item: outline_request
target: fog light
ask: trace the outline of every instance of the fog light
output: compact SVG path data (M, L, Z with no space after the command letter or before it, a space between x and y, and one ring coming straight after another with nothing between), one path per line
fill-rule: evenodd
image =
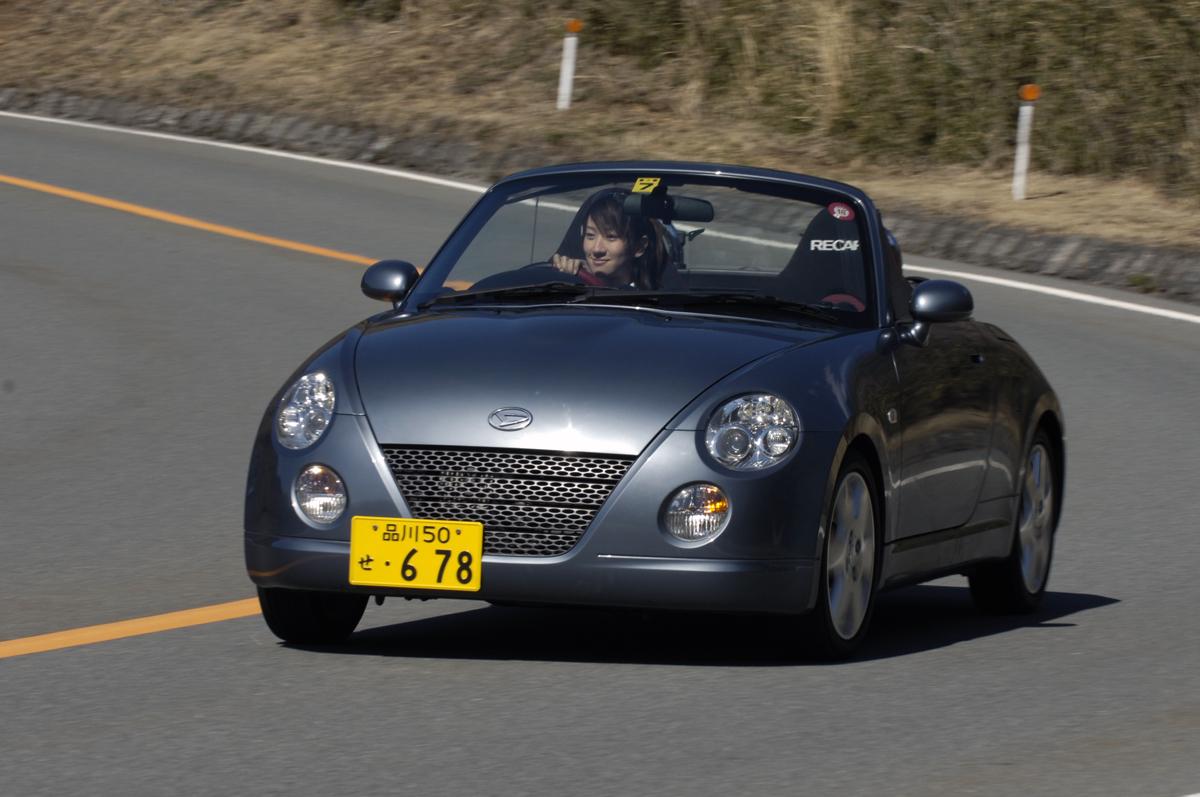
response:
M663 525L668 533L681 541L695 543L708 542L716 538L724 529L727 524L730 512L730 502L720 488L714 485L701 483L687 486L681 489L667 502L663 516Z
M294 489L296 503L303 515L314 523L325 524L333 523L343 514L348 500L343 482L336 472L326 466L314 464L307 467L298 475Z

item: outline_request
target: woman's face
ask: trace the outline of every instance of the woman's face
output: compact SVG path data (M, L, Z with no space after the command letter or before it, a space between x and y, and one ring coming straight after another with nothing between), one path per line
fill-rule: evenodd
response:
M598 226L593 218L589 217L584 230L583 241L583 249L587 268L594 274L601 276L610 284L627 284L633 280L633 259L643 253L645 249L644 241L639 247L632 246L614 230L604 231Z

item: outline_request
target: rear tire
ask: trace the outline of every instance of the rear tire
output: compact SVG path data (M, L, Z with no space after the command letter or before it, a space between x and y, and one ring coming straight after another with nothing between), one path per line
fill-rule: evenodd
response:
M1050 571L1057 520L1057 487L1052 446L1045 432L1040 429L1035 436L1024 462L1012 550L1004 560L977 566L969 575L970 591L976 606L984 612L998 614L1021 614L1035 611L1044 596Z
M872 469L861 454L851 450L844 461L835 486L832 503L828 510L820 567L817 605L806 619L808 639L818 657L830 660L847 659L856 651L866 636L874 608L881 554L881 510Z
M366 607L368 596L353 594L258 587L258 596L263 616L271 631L283 641L298 644L327 644L342 641L354 631Z

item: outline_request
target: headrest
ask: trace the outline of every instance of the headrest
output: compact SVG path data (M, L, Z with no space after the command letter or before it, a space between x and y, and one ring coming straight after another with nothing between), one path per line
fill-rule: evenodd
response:
M859 229L853 220L838 220L827 210L823 209L815 215L806 228L797 251L793 254L793 261L797 258L811 262L822 259L831 260L845 253L851 253L857 261L862 259L859 253Z
M811 219L786 267L777 278L786 282L803 301L819 301L826 295L846 293L861 297L865 294L865 278L858 225L852 219L837 219L826 209L822 209Z

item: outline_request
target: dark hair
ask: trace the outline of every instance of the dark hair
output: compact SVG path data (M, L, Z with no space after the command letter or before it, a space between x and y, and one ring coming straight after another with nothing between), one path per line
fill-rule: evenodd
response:
M641 289L653 290L660 286L662 269L665 259L664 237L658 227L658 222L638 214L626 214L623 209L624 191L601 197L590 206L583 220L584 227L589 217L604 234L614 234L623 239L632 253L644 239L646 245L642 255L631 256L634 284Z

